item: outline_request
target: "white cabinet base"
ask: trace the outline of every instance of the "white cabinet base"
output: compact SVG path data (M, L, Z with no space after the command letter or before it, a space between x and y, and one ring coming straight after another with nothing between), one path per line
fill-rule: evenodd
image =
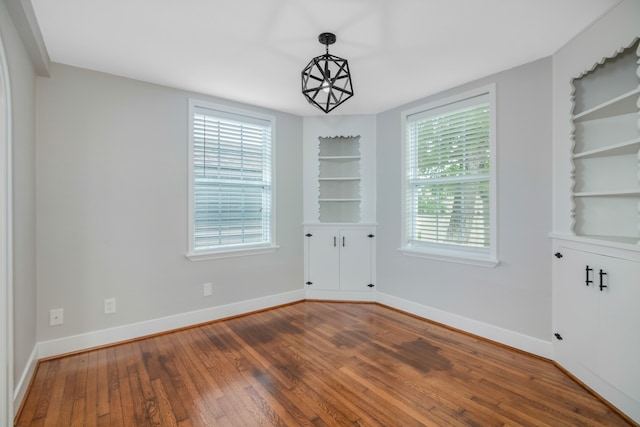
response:
M312 289L308 285L305 296L307 300L322 300L341 301L364 302L376 302L376 295L374 291L352 291L330 290L324 290Z
M640 370L638 366L640 359L640 253L581 243L576 240L554 240L554 253L561 254L562 258L555 258L553 268L553 333L558 334L554 339L554 359L559 365L630 417L640 423Z
M306 295L308 299L323 299L357 301L375 301L375 275L375 227L366 225L344 225L309 225L305 227L305 281Z

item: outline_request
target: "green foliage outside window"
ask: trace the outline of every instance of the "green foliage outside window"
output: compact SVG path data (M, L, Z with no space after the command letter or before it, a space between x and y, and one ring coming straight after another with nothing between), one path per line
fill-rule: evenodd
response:
M489 217L490 171L490 112L488 104L482 104L436 117L430 117L410 123L408 136L410 145L411 166L409 185L413 218L412 239L422 241L471 246L488 247L490 243Z

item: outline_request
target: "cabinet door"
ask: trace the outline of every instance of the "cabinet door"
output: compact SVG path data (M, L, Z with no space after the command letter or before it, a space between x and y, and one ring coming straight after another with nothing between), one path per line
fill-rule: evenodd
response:
M339 246L338 244L339 236L336 230L315 229L310 231L311 237L308 238L308 280L312 283L311 287L314 289L333 290L339 289Z
M629 260L567 248L559 248L564 257L554 262L554 332L560 333L563 339L555 342L556 360L571 365L577 362L600 379L637 402L640 402L640 370L637 365L640 360L640 263ZM586 286L586 265L593 269L589 273L590 285ZM589 386L593 382L586 377L582 378Z
M598 274L601 268L606 274L603 278L603 284L607 286L599 294L599 316L600 320L598 334L598 373L606 381L635 400L640 402L640 370L637 365L640 361L640 263L611 257L600 256L598 262Z
M597 287L597 268L594 254L560 247L563 257L554 262L554 332L562 335L562 341L555 341L555 348L559 359L578 362L592 372L597 372L597 355L594 346L598 328L598 305L599 291ZM591 268L587 277L587 267ZM591 281L587 287L587 280Z
M340 248L340 290L357 290L362 291L372 289L367 285L371 284L371 267L372 245L372 238L367 237L369 233L367 230L341 230L339 242Z

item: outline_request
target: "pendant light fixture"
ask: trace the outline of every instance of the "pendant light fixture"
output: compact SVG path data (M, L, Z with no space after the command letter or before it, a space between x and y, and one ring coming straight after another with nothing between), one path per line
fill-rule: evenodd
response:
M337 37L332 33L321 33L318 38L319 42L326 46L326 54L314 57L302 71L302 93L310 103L314 105L326 113L328 113L354 95L353 91L350 72L347 60L333 55L329 54L329 45L335 43Z

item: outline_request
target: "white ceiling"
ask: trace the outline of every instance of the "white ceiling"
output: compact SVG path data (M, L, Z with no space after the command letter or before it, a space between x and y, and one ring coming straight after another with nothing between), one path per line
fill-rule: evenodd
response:
M330 47L330 53L348 59L356 95L330 114L364 114L377 113L469 81L550 55L621 0L218 0L32 0L49 55L53 61L238 101L301 115L324 114L307 103L301 94L300 72L311 58L324 53L324 46L317 41L318 34L331 31L337 35L337 42Z

